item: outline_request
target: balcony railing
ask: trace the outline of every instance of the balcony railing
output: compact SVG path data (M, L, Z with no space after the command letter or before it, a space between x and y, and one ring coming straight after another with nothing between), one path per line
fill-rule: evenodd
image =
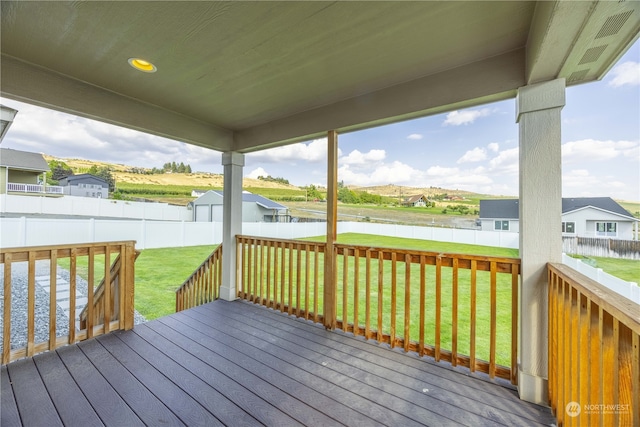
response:
M176 312L201 305L218 299L222 276L221 259L222 261L222 245L219 245L195 271L176 291Z
M337 268L335 273L337 328L413 352L481 372L516 383L518 286L520 261L516 259L427 252L396 249L351 246L338 244L334 246ZM324 243L238 236L238 297L316 322L322 322L326 308L324 298Z
M559 264L549 264L549 370L548 374L549 402L560 425L571 425L640 426L640 306L566 266Z
M119 329L132 329L134 318L134 279L135 241L101 243L0 249L0 262L3 266L3 332L2 365L19 358L32 356L37 353L49 350ZM87 284L87 306L91 311L100 312L99 319L91 315L87 326L79 328L76 322L78 286L78 275L81 269L88 273ZM36 282L36 262L49 263L46 278L49 295L44 300ZM64 313L68 321L67 334L61 333L57 330L59 316L64 311L58 305L57 297L60 292L68 295L68 312ZM101 307L95 308L97 299L93 289L102 276L105 283L113 283L113 287L105 287ZM27 325L25 335L13 338L13 322ZM60 265L70 273L68 283L58 285ZM18 294L26 294L25 306L16 307ZM45 331L45 339L38 339L36 331ZM118 262L112 266L111 261L114 257ZM13 283L14 275L17 283Z
M31 193L50 194L54 194L63 195L63 187L59 186L45 185L34 184L14 183L7 183L7 191L10 192Z

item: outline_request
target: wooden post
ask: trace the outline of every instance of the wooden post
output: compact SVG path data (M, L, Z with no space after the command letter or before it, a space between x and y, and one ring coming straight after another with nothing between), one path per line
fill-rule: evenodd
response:
M128 330L133 328L134 324L134 304L135 282L135 263L137 256L134 243L127 243L125 247L125 253L121 255L123 261L123 265L126 265L125 276L120 278L124 285L121 289L121 292L124 292L124 296L123 300L124 304L123 310L124 314L124 325L123 329Z
M337 158L338 144L336 131L328 131L327 185L327 222L326 245L324 256L324 291L323 295L324 305L324 324L325 328L333 330L336 325L336 304L337 300L336 291L336 258L334 246L337 236Z

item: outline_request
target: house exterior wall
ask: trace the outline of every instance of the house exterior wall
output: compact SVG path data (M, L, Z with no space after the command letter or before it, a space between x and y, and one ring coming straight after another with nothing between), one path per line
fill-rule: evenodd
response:
M7 174L8 172L6 167L4 167L0 166L0 194L6 194L7 186Z
M502 219L481 219L481 231L497 231L512 232L517 233L519 230L519 220L515 220L511 219L510 220ZM495 225L495 221L509 221L509 230L496 230Z
M98 184L88 184L80 183L77 185L70 185L64 186L64 194L73 196L84 197L102 198L104 199L108 198L108 189Z
M633 239L633 222L615 214L592 208L589 208L563 214L562 219L563 222L575 222L575 233L562 233L568 236L573 235L581 237L605 237L623 239L629 240ZM616 223L617 230L616 235L607 234L603 235L596 232L596 224L599 222L611 222Z
M8 169L8 182L26 184L38 184L39 180L42 176L42 172L36 172L28 171L16 170Z

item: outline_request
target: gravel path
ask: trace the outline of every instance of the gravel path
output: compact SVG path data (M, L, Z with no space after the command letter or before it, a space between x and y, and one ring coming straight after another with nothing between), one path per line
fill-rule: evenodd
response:
M27 338L28 271L28 262L20 262L11 264L12 271L11 320L11 348L14 349L26 346ZM50 264L48 260L36 261L35 313L36 317L35 324L35 342L39 343L48 340L49 332L49 294L48 290L50 270ZM69 305L68 290L64 296L65 284L69 284L70 272L57 266L57 287L56 332L57 336L63 336L68 334L69 320L66 311ZM0 313L0 329L4 337L4 265L0 265ZM87 289L87 282L78 275L76 281L76 297L77 304L82 304L86 301ZM135 310L134 315L134 323L139 324L147 320ZM82 306L76 309L76 316L79 316ZM4 344L0 339L0 353Z

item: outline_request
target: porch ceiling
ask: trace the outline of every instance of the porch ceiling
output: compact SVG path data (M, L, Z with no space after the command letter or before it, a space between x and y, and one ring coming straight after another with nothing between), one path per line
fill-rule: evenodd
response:
M638 36L640 29L640 2L482 2L178 2L30 2L1 1L1 96L31 103L218 150L247 152L317 137L332 128L343 132L512 97L519 86L564 76L569 85L600 79ZM159 70L151 75L131 69L126 59L136 56L155 63Z

